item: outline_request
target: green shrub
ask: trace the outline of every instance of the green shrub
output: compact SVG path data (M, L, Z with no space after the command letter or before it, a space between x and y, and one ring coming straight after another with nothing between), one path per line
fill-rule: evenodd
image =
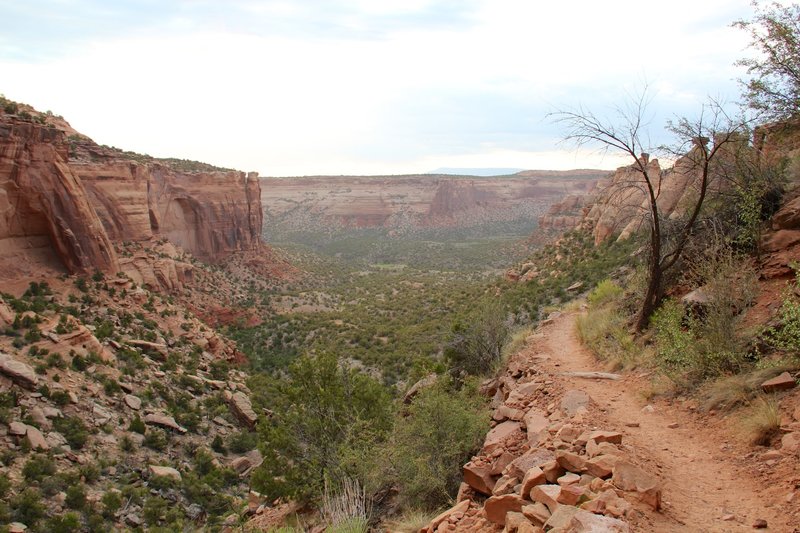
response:
M103 506L103 516L109 519L113 517L117 510L121 509L122 503L120 492L111 490L104 493L101 498L101 502Z
M475 317L469 325L465 325L459 322L453 326L453 337L445 350L445 357L456 372L464 372L471 375L484 375L493 369L497 361L501 360L502 350L510 335L510 328L502 308L498 305L490 305L482 313Z
M256 433L247 431L242 431L231 434L228 439L227 446L230 451L234 453L244 453L256 448L258 444L258 437Z
M69 508L76 510L83 510L87 504L85 487L81 484L77 484L67 487L65 503Z
M618 300L623 294L623 289L609 279L605 279L598 284L589 294L587 298L590 306L597 307Z
M79 417L63 417L54 419L53 423L56 430L64 436L70 446L75 449L81 449L87 442L89 434L88 428Z
M275 413L268 423L260 424L258 430L264 462L253 474L251 481L256 488L274 498L282 496L303 500L315 499L322 493L324 479L338 479L355 468L347 460L358 456L377 438L386 434L391 424L389 398L384 387L372 378L340 365L334 355L327 354L316 356L303 356L291 365L285 378L252 380L249 384L256 400Z
M129 424L128 430L134 432L144 435L146 431L146 426L137 413Z
M152 429L147 432L143 441L143 445L157 451L162 451L166 449L169 443L169 437L165 431L160 429Z
M14 520L25 524L32 529L45 515L45 508L42 503L42 494L34 488L27 488L11 500L11 505Z
M79 532L83 529L79 515L73 512L68 512L61 516L54 516L48 519L46 523L46 530L51 533L74 533Z
M422 391L414 400L407 412L397 418L392 440L384 448L382 455L390 459L403 501L412 507L434 509L448 503L455 496L462 478L461 467L480 446L488 428L488 415L473 382L457 391L445 380L440 380L437 384Z
M24 478L28 481L40 481L46 477L53 476L56 472L56 466L53 460L47 456L42 454L37 454L28 460L23 467L22 472Z

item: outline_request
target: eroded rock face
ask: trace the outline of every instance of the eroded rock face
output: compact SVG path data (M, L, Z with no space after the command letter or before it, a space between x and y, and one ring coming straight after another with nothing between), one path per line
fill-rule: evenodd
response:
M89 192L105 229L115 241L144 241L152 238L163 237L199 258L213 262L218 261L237 251L253 249L258 246L262 222L260 183L256 172L248 174L237 171L206 171L198 172L178 171L158 163L142 163L115 160L109 154L104 162L76 161L72 165Z
M14 263L52 259L52 248L69 273L88 273L95 270L112 271L118 268L117 259L110 241L80 179L68 165L68 144L64 133L54 128L22 121L7 115L0 115L0 252L5 260L4 269L14 269Z
M259 249L262 223L261 188L257 174L215 169L200 165L197 171L151 159L141 161L127 160L121 152L99 146L74 132L66 123L40 124L0 111L0 278L25 277L25 265L42 264L57 270L65 268L69 273L119 272L121 264L111 242L140 242L166 239L201 259L215 263L235 252ZM186 264L168 260L146 264L139 258L125 259L123 271L137 273L145 282L154 281L153 289L179 290L187 269Z

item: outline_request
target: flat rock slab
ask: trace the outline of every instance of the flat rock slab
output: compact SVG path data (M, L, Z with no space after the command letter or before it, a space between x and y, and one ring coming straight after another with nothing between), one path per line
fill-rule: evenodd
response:
M796 386L796 379L787 372L784 372L776 377L766 381L760 386L765 393L769 393L792 389Z
M182 481L182 477L179 471L174 468L170 467L161 466L155 465L149 465L149 471L152 476L163 477L169 477L174 479L178 481Z
M587 393L581 390L572 389L565 392L565 393L561 400L560 405L561 408L567 416L571 417L578 413L579 409L587 409L591 402L591 399Z
M34 370L31 366L26 364L11 357L10 355L0 352L0 373L6 376L23 388L31 389L35 389L38 384L39 379Z
M629 533L630 529L627 523L617 519L599 515L583 510L578 510L572 517L564 532L567 533Z

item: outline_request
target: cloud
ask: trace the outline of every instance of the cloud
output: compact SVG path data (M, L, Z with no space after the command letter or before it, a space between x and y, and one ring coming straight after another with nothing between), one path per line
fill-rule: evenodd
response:
M104 143L161 156L185 157L271 174L338 173L381 168L401 172L446 166L475 166L449 160L479 157L490 166L520 166L516 157L554 152L560 131L546 116L556 108L578 105L604 110L647 82L657 91L653 105L655 130L674 114L691 114L709 94L731 98L737 93L735 61L747 41L726 23L748 15L747 0L676 1L667 9L663 5L621 0L609 3L565 1L544 5L523 0L491 1L418 0L290 1L120 1L83 0L0 2L0 66L6 95L64 115L78 129Z

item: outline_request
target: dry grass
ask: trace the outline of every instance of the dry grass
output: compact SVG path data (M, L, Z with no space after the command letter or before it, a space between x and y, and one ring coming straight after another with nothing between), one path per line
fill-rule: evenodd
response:
M699 394L701 408L706 411L713 410L728 411L749 403L760 394L760 387L763 382L776 376L787 370L793 369L797 365L777 365L767 368L758 369L748 372L719 378L705 385Z
M324 521L330 526L327 531L341 533L366 533L371 512L371 506L364 490L356 479L345 478L339 487L334 490L326 482L323 498L323 504L320 512Z
M426 526L439 514L439 511L430 512L421 510L410 509L406 511L399 517L385 523L385 530L394 533L416 533Z
M780 433L781 416L778 404L774 399L761 396L752 404L742 421L742 426L750 443L765 446L770 445L772 442Z

